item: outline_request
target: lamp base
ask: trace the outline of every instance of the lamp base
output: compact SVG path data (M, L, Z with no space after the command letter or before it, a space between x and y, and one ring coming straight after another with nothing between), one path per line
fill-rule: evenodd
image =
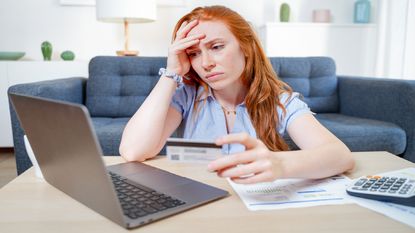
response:
M116 51L116 54L119 56L137 56L139 52L137 51Z

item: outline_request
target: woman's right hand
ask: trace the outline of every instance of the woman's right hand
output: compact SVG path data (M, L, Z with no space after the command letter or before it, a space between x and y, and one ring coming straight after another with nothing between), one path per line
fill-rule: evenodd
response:
M188 48L199 43L201 39L206 36L203 34L198 34L187 36L190 31L198 24L198 20L194 20L189 23L186 21L183 22L176 34L176 38L170 46L169 49L167 63L167 70L183 76L189 72L191 64L188 56L185 51Z

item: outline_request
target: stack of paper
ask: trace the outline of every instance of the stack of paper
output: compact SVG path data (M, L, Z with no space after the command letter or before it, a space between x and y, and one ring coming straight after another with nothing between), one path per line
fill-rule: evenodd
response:
M250 185L245 185L237 184L228 179L229 182L233 188L238 194L246 206L250 210L265 210L291 208L306 207L319 205L338 204L342 204L351 203L345 191L346 186L351 180L345 176L335 176L329 178L316 180L306 179L289 179L277 180L273 182Z
M328 178L316 180L302 179L289 179L277 180L273 182L250 185L245 185L237 184L228 179L228 181L250 211L306 207L321 205L326 205L355 203L364 207L385 215L391 218L406 224L415 228L415 207L411 207L350 196L345 192L346 188L352 181L345 176L336 176ZM415 168L407 168L400 170L379 174L383 176L404 176L410 178L415 178Z

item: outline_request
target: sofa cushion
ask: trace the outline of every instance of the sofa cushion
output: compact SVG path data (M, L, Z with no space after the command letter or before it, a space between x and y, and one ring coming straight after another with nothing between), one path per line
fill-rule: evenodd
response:
M338 114L317 114L316 117L322 125L323 125L327 128L348 146L351 151L387 151L394 154L400 154L404 152L406 147L406 134L404 130L395 124L387 122L354 117Z
M328 57L309 57L303 58L285 57L271 57L270 60L275 71L282 80L292 87L293 90L302 94L306 103L307 103L313 112L320 113L331 113L338 112L337 78L336 73L336 69L334 60Z
M100 144L104 155L120 155L119 150L121 139L122 134L125 127L130 118L113 118L97 117L92 118L92 122ZM181 137L176 130L172 135L172 137ZM166 149L164 146L160 152L162 155L166 154Z
M89 67L89 78L87 83L86 98L85 103L92 117L131 117L141 105L149 94L159 79L158 69L166 66L166 57L110 57L102 56L91 59Z
M129 119L130 118L113 118L95 117L91 119L104 155L119 155L119 147L121 139L122 133Z

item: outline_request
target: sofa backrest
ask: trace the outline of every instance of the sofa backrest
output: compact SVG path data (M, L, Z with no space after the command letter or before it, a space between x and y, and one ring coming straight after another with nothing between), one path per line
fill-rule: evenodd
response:
M338 80L336 74L336 69L334 60L329 57L271 57L270 60L273 67L278 76L285 82L292 87L293 90L302 94L305 101L313 112L318 113L338 112L338 103L337 84Z
M141 105L149 94L159 79L158 70L162 67L166 67L166 57L127 57L105 56L100 56L92 58L89 65L89 76L87 84L86 97L86 105L92 117L131 117Z
M89 78L87 83L86 104L92 117L131 117L141 105L159 79L158 70L162 67L166 67L166 57L129 57L99 56L92 59L89 65ZM317 113L326 112L337 112L338 107L337 86L337 78L335 72L335 63L331 58L323 57L288 58L278 57L271 57L270 60L276 72L282 80L289 84L294 90L302 94L306 103L309 105L312 111Z

